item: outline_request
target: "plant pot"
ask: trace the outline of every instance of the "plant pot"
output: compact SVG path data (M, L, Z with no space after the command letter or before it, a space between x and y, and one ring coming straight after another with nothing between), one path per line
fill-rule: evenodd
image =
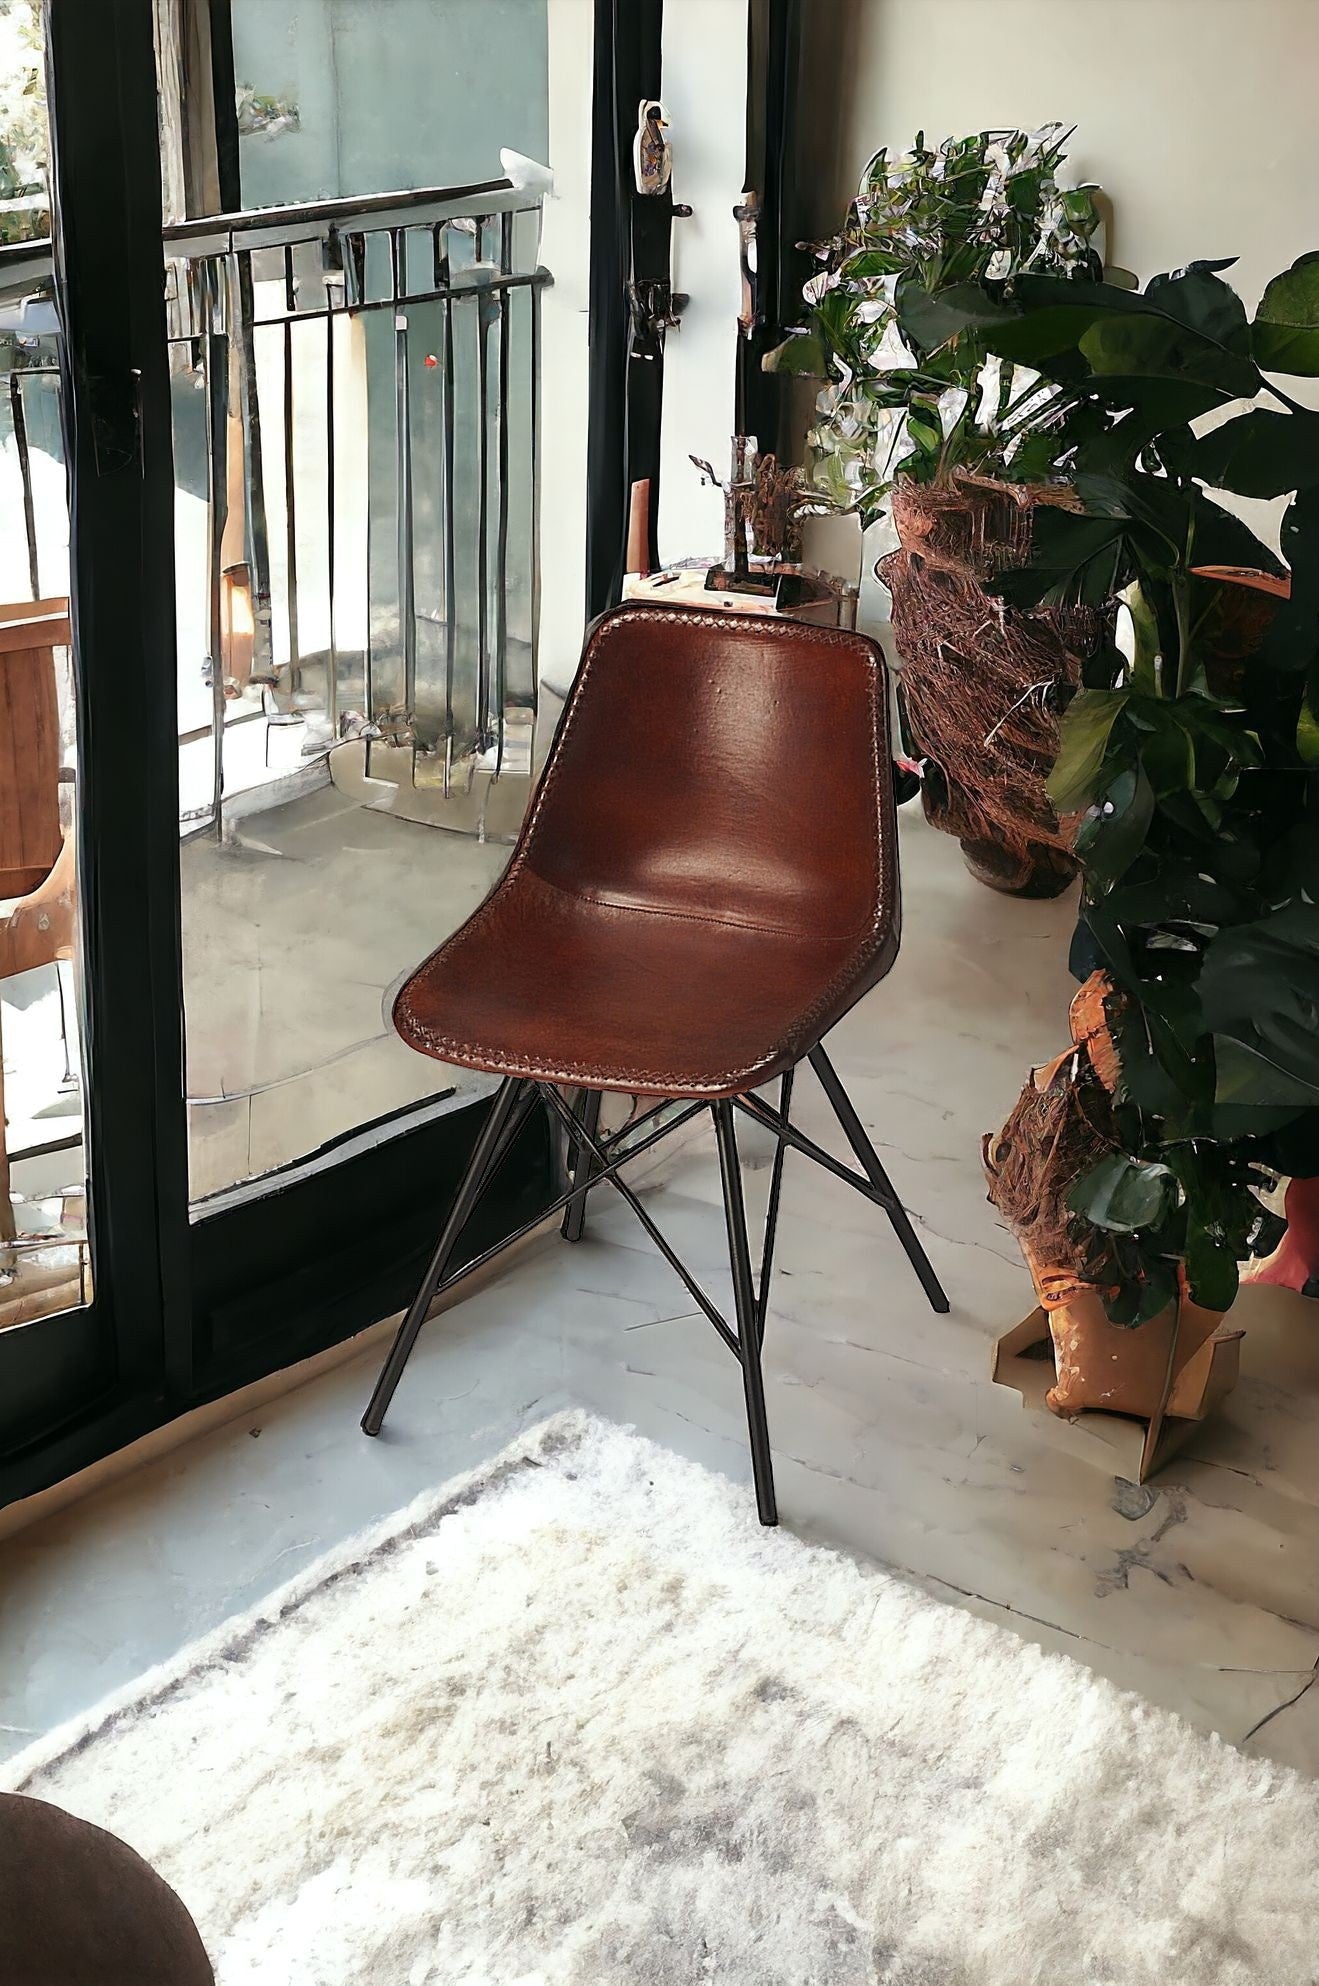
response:
M1102 1411L1084 1411L1065 1419L1047 1410L1049 1383L1055 1365L1047 1310L1039 1307L995 1341L992 1369L993 1381L1017 1393L1025 1406L1043 1414L1045 1438L1067 1444L1070 1453L1130 1482L1144 1483L1178 1452L1231 1392L1239 1376L1241 1332L1219 1329L1199 1356L1208 1355L1208 1373L1203 1390L1194 1387L1195 1414L1182 1418L1170 1412L1147 1417Z
M1233 566L1196 566L1191 571L1202 593L1193 598L1192 608L1200 623L1200 636L1209 686L1214 694L1230 699L1240 693L1246 665L1262 644L1280 604L1291 597L1291 575Z
M1207 1310L1185 1297L1140 1327L1114 1325L1106 1314L1102 1294L1058 1272L1037 1271L1037 1290L1048 1315L1057 1377L1045 1400L1051 1411L1066 1419L1088 1410L1115 1412L1150 1420L1167 1415L1189 1419L1200 1418L1212 1363L1212 1344L1222 1322L1222 1313Z
M899 691L912 752L926 761L923 801L930 823L958 838L976 878L1004 894L1055 897L1073 881L1072 822L1059 822L1044 789L1058 750L1057 705L1111 629L1112 613L1089 608L1016 611L984 591L991 574L1021 566L1029 556L1032 512L1042 503L1071 502L1066 488L1010 485L963 475L944 487L897 483L891 509L901 545L875 568L891 594L895 636L903 661Z

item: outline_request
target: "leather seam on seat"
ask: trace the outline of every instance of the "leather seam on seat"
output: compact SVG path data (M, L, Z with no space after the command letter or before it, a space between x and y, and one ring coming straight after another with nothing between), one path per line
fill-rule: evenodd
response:
M873 924L840 932L805 931L784 925L755 923L742 919L613 899L591 892L571 888L553 881L532 865L527 863L524 870L541 886L569 900L628 915L632 914L698 923L722 929L752 932L808 943L818 942L839 944L853 942L873 929Z
M675 1088L679 1093L717 1094L758 1079L761 1069L773 1070L781 1057L773 1051L759 1061L715 1076L693 1077L680 1073L640 1070L604 1070L597 1064L563 1059L557 1066L564 1076L606 1086L663 1094ZM495 1073L523 1076L533 1080L554 1081L555 1077L535 1062L481 1049L477 1044L465 1044L435 1033L421 1022L411 1022L408 1028L428 1044L422 1051L444 1061L448 1051L461 1066L463 1054L480 1056L479 1066ZM802 1059L793 1055L792 1063Z

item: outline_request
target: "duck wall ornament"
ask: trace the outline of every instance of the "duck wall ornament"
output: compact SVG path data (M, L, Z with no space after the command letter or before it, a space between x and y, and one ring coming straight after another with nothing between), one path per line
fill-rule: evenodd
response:
M644 97L639 104L637 129L633 151L636 187L639 194L649 197L660 197L669 187L672 170L672 152L670 140L667 136L668 122L662 100Z

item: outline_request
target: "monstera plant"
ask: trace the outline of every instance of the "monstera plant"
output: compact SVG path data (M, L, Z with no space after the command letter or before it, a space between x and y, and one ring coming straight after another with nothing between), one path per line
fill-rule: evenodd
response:
M1231 262L1201 263L1152 279L1142 292L1044 275L1023 277L1009 299L980 284L936 291L913 284L899 300L899 322L923 340L975 331L1005 361L1035 367L1049 388L1035 415L1062 437L1077 508L1037 513L1030 562L992 582L1009 606L1124 603L1123 636L1092 656L1066 709L1049 793L1060 815L1081 817L1074 844L1084 877L1072 966L1101 997L1111 1092L1087 1157L1067 1186L1072 1271L1103 1292L1112 1322L1147 1323L1181 1294L1215 1312L1233 1302L1240 1259L1273 1247L1282 1224L1258 1197L1281 1174L1319 1173L1319 415L1296 400L1277 375L1319 376L1319 255L1307 255L1269 284L1253 319L1224 276ZM1279 558L1229 506L1234 499L1287 498Z
M990 885L1017 894L1050 895L1069 885L1076 868L1042 784L1057 747L1054 691L1068 689L1106 628L1102 610L1067 608L1000 614L985 600L983 579L1028 553L1033 515L1042 504L1069 500L1058 474L1067 439L1037 418L1041 397L1036 369L995 355L974 321L937 324L933 336L909 322L902 301L911 289L932 299L967 286L1007 300L1028 271L1096 282L1104 272L1093 243L1100 222L1092 191L1059 183L1068 133L1055 124L1037 133L986 131L927 147L922 135L904 158L880 151L867 164L841 233L814 250L821 267L806 286L807 317L765 364L824 379L806 446L808 485L820 508L856 513L864 528L889 508L901 547L881 564L903 664L901 700L910 749L924 764L923 799L928 818L959 837L973 871Z

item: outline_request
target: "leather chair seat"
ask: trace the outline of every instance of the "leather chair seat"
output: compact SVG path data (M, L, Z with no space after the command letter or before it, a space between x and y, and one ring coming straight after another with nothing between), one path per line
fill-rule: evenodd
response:
M850 1001L862 938L831 938L602 900L558 889L524 868L418 971L398 998L394 1025L409 1045L440 1059L503 1074L531 1075L554 1083L682 1096L738 1095L795 1065Z

